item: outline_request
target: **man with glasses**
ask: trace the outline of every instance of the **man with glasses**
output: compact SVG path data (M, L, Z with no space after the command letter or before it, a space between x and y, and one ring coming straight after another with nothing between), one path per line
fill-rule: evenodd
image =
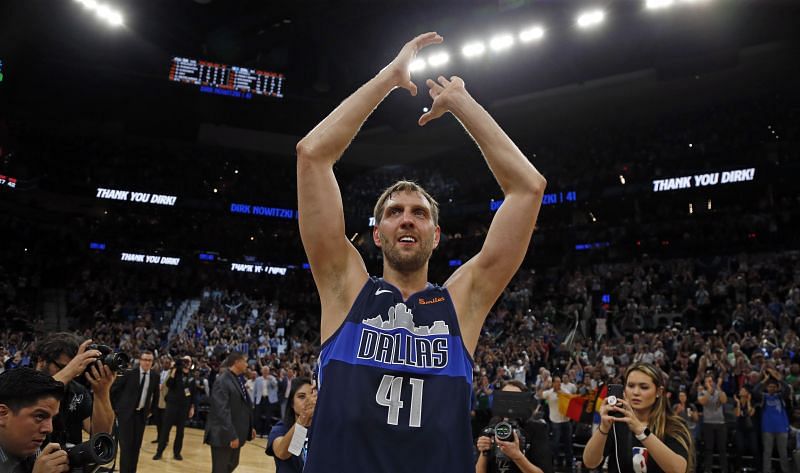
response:
M35 353L37 369L49 375L67 387L57 415L53 420L53 431L50 438L56 443L76 445L82 443L82 430L88 433L111 433L115 417L110 400L110 389L115 377L115 373L98 359L103 355L100 351L87 349L92 342L91 338L82 342L73 333L61 332L49 335L38 345ZM87 381L92 391L75 381L82 377Z
M154 354L148 350L144 350L139 357L139 366L129 370L116 380L112 387L112 396L114 408L119 420L120 473L132 473L136 472L146 421L150 412L159 389L159 376L152 368L154 360Z

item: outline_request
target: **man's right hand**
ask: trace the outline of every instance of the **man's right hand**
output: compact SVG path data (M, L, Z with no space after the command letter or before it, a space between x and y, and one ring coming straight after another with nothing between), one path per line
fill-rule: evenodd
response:
M477 441L477 448L479 452L484 453L489 451L492 447L492 441L490 437L486 436L480 436Z
M50 443L45 446L40 455L35 461L32 472L35 473L61 473L69 471L68 457L66 451L62 450L58 443Z
M101 357L102 353L97 350L87 350L87 347L92 343L92 339L88 339L81 344L76 355L66 366L54 375L55 379L65 384L68 383L86 371L87 367Z
M240 445L239 438L232 440L229 445L230 445L230 448L234 449L238 449Z
M409 91L413 97L417 95L417 86L411 81L410 66L415 59L419 51L432 44L438 44L443 41L443 37L434 32L429 32L420 35L405 44L397 56L382 72L390 75L394 84Z

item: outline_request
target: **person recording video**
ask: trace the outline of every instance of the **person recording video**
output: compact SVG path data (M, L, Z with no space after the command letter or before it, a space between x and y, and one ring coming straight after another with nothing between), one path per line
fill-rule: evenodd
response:
M176 426L176 433L173 448L173 458L178 461L183 460L181 453L183 442L185 424L188 419L194 416L195 383L191 375L192 359L189 355L175 359L175 365L170 371L165 383L167 390L165 397L166 407L162 424L162 430L159 436L157 450L152 460L160 460L167 445L172 426Z
M60 473L69 471L68 453L56 443L45 444L47 436L51 434L53 429L53 417L58 413L60 402L65 393L64 384L41 372L28 368L18 368L0 373L0 473Z
M475 468L476 473L500 473L513 472L536 473L550 473L554 471L551 451L548 448L548 431L545 423L532 420L527 411L525 419L517 419L503 415L494 417L487 428L477 441L477 448L480 453ZM506 381L501 390L503 392L528 393L527 387L522 383L516 380ZM496 405L495 414L501 414L501 407Z
M91 338L82 342L76 335L65 332L50 334L38 345L35 353L37 370L51 376L65 385L65 392L57 415L53 420L52 440L63 446L82 444L82 430L90 434L99 433L111 433L115 417L110 396L110 390L115 378L115 366L109 366L106 362L111 351L108 347L93 345ZM104 354L100 348L109 352Z
M621 397L611 396L614 385L609 385L609 395L600 410L601 423L584 448L583 463L588 469L597 469L602 465L604 458L608 458L608 472L633 473L645 471L651 473L694 471L694 446L692 436L685 421L671 411L664 386L665 376L659 367L648 363L637 362L628 367L624 375L625 387L618 385Z

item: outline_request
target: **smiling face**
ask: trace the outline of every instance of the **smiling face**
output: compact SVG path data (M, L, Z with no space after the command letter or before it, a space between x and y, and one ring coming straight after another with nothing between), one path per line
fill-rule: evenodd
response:
M424 268L430 258L434 248L438 246L440 234L440 228L434 224L430 202L420 192L406 191L392 193L385 203L381 219L374 229L373 238L376 245L382 249L385 264L400 272L413 272Z
M625 398L634 410L646 410L652 408L657 399L658 391L651 377L641 371L635 370L628 375L625 387Z
M6 404L0 404L0 431L4 440L3 448L7 453L20 458L25 458L33 455L42 444L46 436L52 432L52 418L58 413L59 401L52 397L44 397L31 406L20 408L16 414Z

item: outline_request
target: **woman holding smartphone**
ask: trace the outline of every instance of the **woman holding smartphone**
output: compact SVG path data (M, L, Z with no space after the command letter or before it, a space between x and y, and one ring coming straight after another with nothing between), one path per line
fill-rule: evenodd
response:
M317 390L309 377L298 377L291 380L290 391L287 408L283 420L274 425L269 435L266 451L266 455L275 456L276 473L302 473L307 453L307 431L311 426L317 398ZM290 449L293 439L297 434L301 438L296 442L303 445L300 452L291 453Z
M624 399L617 399L614 405L604 402L600 410L601 423L588 442L583 453L583 464L590 469L597 468L609 457L608 472L613 473L685 473L693 470L694 447L692 437L686 424L680 417L672 413L664 388L664 375L658 367L648 363L635 363L626 370L624 378Z

